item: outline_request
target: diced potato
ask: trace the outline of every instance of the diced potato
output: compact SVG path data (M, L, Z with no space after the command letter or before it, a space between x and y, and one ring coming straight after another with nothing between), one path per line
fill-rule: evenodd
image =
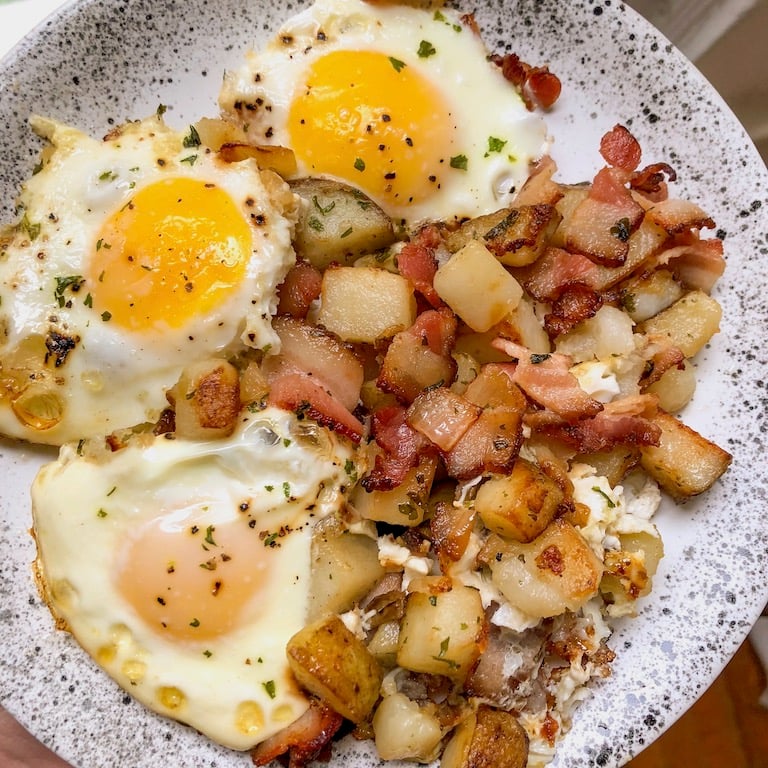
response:
M343 623L336 615L306 625L288 641L286 652L291 671L299 683L308 691L324 701L339 714L355 723L360 723L369 717L378 698L383 675L380 666L365 646Z
M395 693L384 697L375 712L372 723L375 736L375 746L380 757L384 760L413 760L424 763L430 763L437 757L443 732L435 713L436 706L430 702L422 706L401 693Z
M355 509L363 518L395 525L413 527L422 523L428 508L428 501L437 465L437 459L428 455L415 467L408 471L402 483L392 490L367 492L361 485L357 485L352 492L350 502Z
M576 209L587 197L589 193L589 189L586 185L572 186L560 186L564 194L556 204L556 208L561 217L560 224L551 237L549 245L554 247L565 248L565 234L568 228L570 219Z
M402 621L397 660L399 666L413 671L446 676L456 680L464 680L480 656L480 641L485 630L484 612L479 592L473 588L459 585L446 592L411 592L408 597L405 614Z
M594 468L597 475L606 477L612 488L620 483L626 474L639 463L639 449L629 446L619 445L607 451L580 455L577 460Z
M396 240L391 220L378 205L360 191L346 184L326 179L304 178L290 182L291 189L305 200L296 229L294 243L297 253L322 271L333 262L349 266L358 256L385 248Z
M510 378L499 365L484 365L479 374L467 388L465 398L471 402L483 408L509 407L522 412L528 408L527 399L517 385L512 382Z
M683 288L670 271L665 269L657 269L647 275L643 275L628 282L621 291L622 305L634 322L642 322L656 315L670 306L683 295Z
M536 465L522 458L517 458L509 475L494 475L479 487L475 500L475 508L487 528L503 537L522 542L530 542L540 535L553 519L558 507L565 497L559 486Z
M619 537L621 549L606 553L605 562L606 570L600 585L601 592L613 594L615 600L625 599L633 601L650 593L653 579L663 554L662 538L643 532L632 534L624 534Z
M476 713L469 716L456 728L442 755L440 768L489 768L493 766L502 766L506 768L524 768L528 763L529 739L525 730L512 713L480 704Z
M438 294L469 327L478 332L484 332L503 319L516 308L522 296L523 290L517 281L504 268L487 248L473 239L437 270L433 281L434 287Z
M400 625L398 620L393 620L382 623L378 626L367 645L368 649L381 664L386 667L394 667L396 664L396 654L399 643Z
M269 391L269 384L258 363L254 361L249 361L240 375L240 396L242 405L261 401L265 399Z
M559 225L561 217L555 206L547 204L515 206L504 219L483 235L483 239L487 248L501 263L514 267L521 267L533 263L541 256L550 238Z
M455 253L473 240L480 240L483 235L506 218L509 214L510 208L504 208L497 211L470 219L463 223L458 230L450 233L445 236L445 245L451 253Z
M325 271L323 278L320 309L318 315L318 324L322 325L345 341L374 343L379 340L389 338L411 326L416 318L416 305L412 285L405 277L374 268L331 267Z
M313 536L311 556L312 560L308 617L310 621L330 613L340 613L350 609L356 601L362 598L385 573L379 562L377 542L366 535L320 531Z
M646 321L643 327L645 334L665 334L671 338L673 345L679 348L687 358L694 356L707 344L714 334L718 332L722 311L718 302L704 292L696 290L688 293L667 309Z
M568 522L559 517L533 542L526 544L506 540L495 534L491 535L483 550L483 556L491 571L493 583L513 606L532 616L542 618L558 615L567 610L576 610L596 593L602 576L603 566L581 534Z
M646 392L657 395L659 399L659 407L670 413L678 413L691 400L696 388L696 370L692 362L685 360L682 368L675 366L665 371L661 378L646 388Z
M502 323L505 337L524 346L534 353L539 354L548 354L551 350L551 343L548 335L535 313L532 302L524 295L517 306Z
M492 342L499 336L498 328L494 327L484 333L468 332L460 332L457 336L454 348L454 353L464 353L470 355L481 364L492 362L508 362L509 358L506 354L492 346ZM522 301L518 307L522 306L524 299Z
M660 427L662 432L659 446L642 446L641 451L641 465L650 476L654 479L674 498L683 499L699 494L709 489L714 483L727 469L732 459L730 454L683 423L673 416L660 410L653 418L653 422Z
M185 368L178 382L168 394L174 403L175 417L175 429L177 436L189 439L209 439L226 436L233 431L241 407L239 374L236 368L226 361L214 358L197 362Z
M234 143L245 143L246 135L240 126L236 123L218 118L204 118L197 121L194 126L200 140L203 145L212 149L218 151L222 145Z
M253 145L244 143L223 144L219 150L219 155L223 161L232 163L250 159L255 160L258 167L263 170L270 170L285 178L294 175L297 170L297 165L295 155L292 149L280 146L264 145Z
M475 379L480 370L480 363L472 356L464 352L454 352L452 356L456 363L457 367L455 380L451 386L451 390L457 394L464 394L468 385Z

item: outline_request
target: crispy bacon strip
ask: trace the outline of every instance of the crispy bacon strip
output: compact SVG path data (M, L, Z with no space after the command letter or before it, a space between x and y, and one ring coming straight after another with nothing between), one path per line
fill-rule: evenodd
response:
M635 171L639 164L642 152L639 142L626 127L618 124L601 138L600 153L609 165L628 171Z
M312 699L308 710L295 722L255 747L251 754L254 766L264 766L286 754L288 755L287 768L303 768L313 761L318 759L327 761L330 757L331 739L343 724L343 717L326 705L316 700Z
M669 265L673 272L688 288L701 290L709 293L725 269L725 261L723 253L723 243L719 238L704 240L693 239L690 243L673 247L662 252L649 262L649 268L654 269L658 266Z
M504 352L518 361L511 378L531 399L568 421L588 418L598 413L603 409L603 405L589 396L579 385L578 381L569 370L573 361L567 356L557 353L545 355L534 355L526 348L507 339L497 338L492 343L494 347Z
M656 408L657 400L653 395L638 395L627 397L607 404L601 412L589 418L574 422L569 422L547 411L529 412L524 419L530 428L536 432L560 440L580 453L591 453L609 450L618 445L658 445L661 435L661 430L650 418Z
M331 394L308 376L300 373L288 373L277 376L271 383L267 402L278 407L295 412L298 416L310 418L357 443L361 440L364 430L363 425Z
M434 277L438 267L436 252L442 241L440 231L436 225L428 225L420 230L409 242L405 244L397 256L397 263L400 274L410 280L414 287L429 303L432 307L437 308L445 305L433 287Z
M552 311L544 317L544 326L551 339L574 328L579 322L594 316L603 304L603 298L598 292L581 283L576 282L566 285L561 293L552 303Z
M511 53L502 56L497 54L491 56L489 60L500 67L504 77L518 89L528 110L532 110L537 107L543 110L550 109L560 96L562 87L559 78L549 71L549 67L534 67L523 61L517 54Z
M580 283L589 287L594 287L594 280L597 270L596 265L586 257L579 254L573 254L560 248L548 247L539 259L531 265L518 271L518 278L530 295L537 300L543 302L552 302L558 298L566 286L575 283Z
M305 261L298 261L289 271L278 290L279 300L277 314L282 315L287 315L297 319L305 319L312 303L321 295L322 274L313 265Z
M565 235L565 244L568 251L582 254L596 263L607 266L620 266L625 262L629 249L629 238L639 227L645 214L641 205L634 200L626 184L629 178L628 172L620 168L603 168L596 175L587 198L579 204L567 224Z
M668 194L667 183L664 178L666 174L669 182L674 182L678 176L672 167L666 163L655 163L635 172L630 179L630 188L638 192L651 201L658 202L666 199Z
M408 471L418 464L420 457L432 450L431 444L427 438L412 428L406 421L406 409L401 406L387 406L375 411L372 417L371 432L381 450L376 456L373 469L361 482L366 491L383 490L391 490L402 483Z

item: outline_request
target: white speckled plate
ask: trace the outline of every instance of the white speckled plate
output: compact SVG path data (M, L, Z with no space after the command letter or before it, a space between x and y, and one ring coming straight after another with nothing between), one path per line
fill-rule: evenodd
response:
M721 332L700 359L700 387L684 418L694 427L734 453L734 466L709 494L680 508L666 502L658 518L668 550L651 597L644 601L639 619L620 625L611 643L618 654L613 677L599 686L579 710L572 729L561 745L555 766L620 766L652 741L696 700L739 646L768 598L768 445L768 356L765 343L768 335L768 172L740 125L699 73L643 20L617 0L489 0L473 3L490 48L515 51L531 62L548 62L564 83L564 95L549 118L562 180L575 181L590 177L600 164L598 138L618 121L629 125L644 147L644 162L669 161L679 173L675 193L695 198L715 217L726 246L728 269L716 292L725 309ZM213 114L222 72L301 4L277 0L84 0L67 5L9 54L0 65L0 178L2 218L9 219L18 183L31 172L39 146L25 126L29 112L46 113L102 136L114 124L153 112L159 103L169 104L168 121L181 127L203 114ZM63 633L57 633L34 588L29 567L34 550L29 531L28 489L37 465L52 453L0 441L0 702L38 737L78 768L119 765L123 768L153 768L164 765L226 768L251 765L248 756L220 749L187 728L152 715L111 683ZM357 767L376 763L356 742L337 753L334 764Z

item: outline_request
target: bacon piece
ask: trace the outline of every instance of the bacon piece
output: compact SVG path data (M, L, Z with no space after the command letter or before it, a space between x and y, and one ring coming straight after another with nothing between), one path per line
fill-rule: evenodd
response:
M552 303L552 312L545 315L544 322L545 329L551 338L567 332L574 328L579 322L594 316L603 304L603 299L600 294L582 283L575 282L566 285L561 293Z
M330 758L331 739L343 724L343 717L326 705L312 698L309 709L296 721L258 745L251 751L254 766L264 766L288 753L288 768L303 768L313 761L318 759L326 761Z
M601 138L600 153L609 165L628 171L635 171L639 164L642 152L639 142L626 127L618 124Z
M467 548L474 525L476 513L474 507L467 505L455 505L444 502L438 502L435 506L435 510L429 524L432 539L440 565L441 572L447 575L452 564L460 560Z
M499 349L518 361L511 378L531 399L568 421L587 418L595 415L603 409L603 405L582 390L575 376L569 370L572 364L570 357L557 353L542 355L532 355L527 348L503 338L497 338L492 343L495 348Z
M482 409L446 387L428 388L420 393L408 409L406 416L407 423L414 429L426 437L442 451L450 451L466 432L478 419Z
M420 230L409 242L405 244L397 256L397 263L400 274L410 280L416 290L423 295L432 307L437 308L445 305L433 287L434 277L438 267L436 256L436 251L443 241L438 227L434 225L428 225Z
M411 403L425 387L440 383L448 386L455 376L456 364L450 354L454 344L457 325L456 317L448 308L429 310L421 313L410 328L394 336L383 361L376 385L383 391L393 394L402 402Z
M562 188L552 179L558 167L550 155L544 155L533 167L528 178L514 199L515 206L544 204L555 205L563 196Z
M647 215L670 234L676 234L685 233L693 229L698 230L705 228L715 228L715 221L699 206L690 200L668 199L651 206L648 210Z
M630 188L638 192L651 201L658 202L667 198L667 184L664 178L665 174L670 182L674 182L677 177L675 170L666 163L655 163L635 172L630 179Z
M347 437L356 443L360 442L364 431L363 426L339 401L318 383L305 374L297 373L285 373L277 376L271 383L268 401L271 405L295 412L299 418L309 417L322 425Z
M319 298L321 292L322 278L321 272L308 262L299 260L289 271L278 290L279 301L277 315L287 315L297 319L305 319L313 301Z
M561 83L558 77L549 71L549 67L533 67L522 60L517 54L511 53L502 56L497 54L490 55L490 61L500 67L504 77L517 88L528 110L538 107L544 110L551 108L560 96L561 90Z
M568 251L582 254L598 264L615 267L625 263L629 248L628 239L639 227L645 214L643 208L633 198L625 185L629 177L628 172L618 168L603 168L596 175L587 198L579 204L565 226L565 246Z
M554 247L549 247L536 262L529 267L519 270L516 274L528 293L537 300L543 302L551 302L557 299L568 285L578 283L594 288L598 269L596 265L585 256Z
M406 409L401 406L386 406L374 412L372 418L371 431L381 452L376 455L373 470L360 481L366 491L383 490L391 490L402 483L408 471L417 465L421 456L431 451L432 447L428 439L412 428L406 421Z
M660 379L666 371L674 367L682 365L685 359L684 355L680 349L670 344L662 344L648 359L651 364L650 370L641 378L641 386L647 387Z
M560 440L580 453L591 453L609 450L618 445L658 445L661 435L661 430L650 418L656 410L657 398L651 395L638 395L627 397L607 404L601 412L592 417L575 422L569 422L543 411L527 413L525 421L536 432Z
M725 269L725 262L723 254L723 244L721 240L715 238L706 240L693 239L690 243L673 247L662 252L649 263L649 268L653 269L657 266L668 265L685 286L691 289L699 289L709 294L717 280L723 273Z

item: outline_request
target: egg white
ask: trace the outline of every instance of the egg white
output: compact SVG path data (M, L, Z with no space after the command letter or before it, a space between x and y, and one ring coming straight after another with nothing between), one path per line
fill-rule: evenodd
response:
M287 123L291 103L305 88L307 67L324 55L334 50L379 51L392 58L398 66L417 68L440 92L449 108L455 137L454 154L466 158L466 168L448 167L450 158L446 157L438 188L423 202L394 206L380 199L376 200L391 217L413 227L427 220L449 220L487 213L509 205L530 171L530 164L547 152L549 141L543 119L525 109L523 101L495 64L489 63L483 42L453 9L427 10L403 4L360 0L320 0L286 22L264 51L250 51L241 67L226 74L219 100L223 115L243 127L252 143L291 146ZM430 43L435 52L428 56L418 55L423 41ZM359 181L350 161L350 174L341 180L354 185ZM425 135L439 132L447 126L435 125L425 127ZM299 175L315 175L299 161Z
M102 434L155 419L166 404L164 392L176 382L183 367L194 360L247 347L264 348L280 344L269 323L276 308L276 289L295 259L291 241L296 215L296 198L284 187L275 195L252 160L228 164L203 147L191 145L186 135L167 127L158 115L122 127L104 141L96 141L75 129L47 119L33 118L33 128L51 143L36 174L25 183L19 200L20 224L5 234L0 262L0 434L51 444ZM244 278L223 303L188 319L182 327L165 327L161 316L150 331L129 330L111 321L89 294L95 289L87 280L73 288L68 279L85 276L104 221L128 204L138 191L163 179L193 179L216 185L228 194L250 230L252 247ZM45 343L57 335L73 342L65 355L52 354ZM20 406L29 397L44 419L28 419ZM259 217L259 225L252 224L254 211Z
M288 671L285 649L288 639L306 623L312 522L340 508L347 479L351 450L323 430L309 431L291 413L269 408L245 415L232 437L203 443L140 434L115 453L99 448L99 441L63 446L59 459L40 470L32 490L39 584L55 617L114 680L149 708L195 727L218 743L243 751L295 721L309 704ZM163 527L185 536L190 525L197 525L201 560L218 551L213 542L227 524L241 525L243 536L257 537L257 557L268 566L271 585L257 593L239 625L227 632L198 641L169 637L157 626L149 626L119 588L117 573L132 540L158 519Z

